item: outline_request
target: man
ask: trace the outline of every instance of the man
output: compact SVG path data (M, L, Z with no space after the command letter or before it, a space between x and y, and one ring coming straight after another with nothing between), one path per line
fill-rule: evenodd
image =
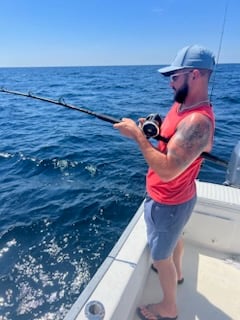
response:
M157 148L152 145L134 121L125 118L118 124L114 125L122 134L135 140L149 166L146 180L147 196L145 202L144 212L147 230L147 237L153 261L153 269L158 272L159 278L163 293L163 299L159 303L137 308L138 315L142 319L159 319L170 320L177 319L176 291L178 284L183 282L182 268L183 244L181 236L184 227L192 213L196 200L196 189L195 180L199 172L202 161L201 153L210 151L212 147L214 128L214 114L208 96L208 89L209 79L215 64L214 58L211 52L205 48L197 45L193 45L180 50L172 64L159 70L164 76L170 76L170 84L174 92L174 103L163 122L161 126L161 135L169 140L168 144L160 140Z

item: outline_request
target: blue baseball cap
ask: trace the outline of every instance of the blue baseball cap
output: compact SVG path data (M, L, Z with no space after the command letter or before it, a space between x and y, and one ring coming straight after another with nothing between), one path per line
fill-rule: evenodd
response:
M203 47L198 45L191 45L193 46L189 46L185 47L178 52L175 59L174 60L170 65L157 70L165 76L169 76L175 72L176 71L188 68L195 69L202 69L213 70L215 65L215 61L213 53L206 48Z

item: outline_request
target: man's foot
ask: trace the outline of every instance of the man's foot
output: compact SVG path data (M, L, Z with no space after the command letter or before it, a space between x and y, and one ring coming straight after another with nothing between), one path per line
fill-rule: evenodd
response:
M177 316L173 317L166 316L162 316L153 309L156 309L157 305L148 305L146 306L142 306L137 308L137 313L140 319L145 320L176 320L177 318Z

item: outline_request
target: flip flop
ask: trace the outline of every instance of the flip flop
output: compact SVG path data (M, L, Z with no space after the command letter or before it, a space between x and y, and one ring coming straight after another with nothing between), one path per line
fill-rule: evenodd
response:
M158 270L153 266L155 265L151 264L151 268L154 272L158 273ZM184 278L181 279L176 282L179 284L179 285L183 283L184 282Z
M148 311L148 307L151 305L146 305L148 306L142 307L143 308L144 308L150 313L148 314L152 314L152 316L150 315L150 317L146 317L142 312L142 311L141 306L137 308L137 315L138 315L140 319L145 320L175 320L177 319L177 315L176 317L164 317L158 314L159 315L154 315L149 309Z

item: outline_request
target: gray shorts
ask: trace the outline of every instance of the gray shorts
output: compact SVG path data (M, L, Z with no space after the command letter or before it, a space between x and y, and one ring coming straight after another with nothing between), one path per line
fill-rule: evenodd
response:
M172 255L174 249L186 223L187 223L193 211L194 206L196 202L196 196L190 200L184 203L177 205L168 205L159 203L153 200L147 195L144 204L144 216L146 224L147 230L147 237L152 257L152 259L156 261L165 259Z

